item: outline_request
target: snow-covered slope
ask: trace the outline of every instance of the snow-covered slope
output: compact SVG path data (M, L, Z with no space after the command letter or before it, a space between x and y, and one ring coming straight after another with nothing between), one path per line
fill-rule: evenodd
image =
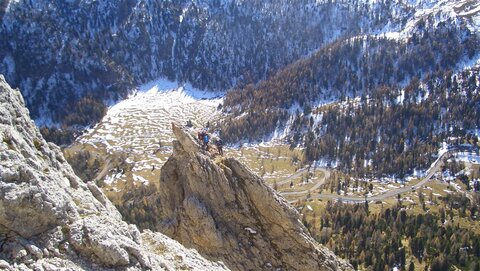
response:
M160 79L133 90L131 95L125 100L110 107L106 115L98 125L80 138L78 142L84 146L91 146L110 159L120 156L128 166L128 173L115 167L105 175L105 182L116 187L117 183L127 180L143 183L156 178L160 167L171 153L171 141L173 137L170 131L170 124L173 120L184 124L190 119L195 127L204 127L208 121L212 122L221 116L216 113L218 105L224 101L215 95L197 90L188 84L184 85L165 79ZM409 19L402 22L407 27L403 29L390 24L378 31L368 35L361 34L351 39L375 39L371 36L382 37L389 33L396 38L386 43L389 47L396 42L402 43L405 38L411 37L418 29L419 20L426 20L426 27L436 28L438 23L450 21L449 16L457 16L460 11L451 11L461 3L448 2L439 4L435 1L409 2L405 8L395 11L393 16L401 17L401 10L409 10L415 7L415 12L411 12ZM268 139L281 140L285 138L291 138L297 129L293 127L297 115L297 111L302 112L303 108L296 103L289 110L289 119L284 126L278 126ZM368 46L365 40L365 46L371 48L367 55L373 55L378 51L382 51L382 44L376 42L375 46ZM321 114L312 114L315 125L322 120ZM406 72L398 64L393 65L399 70L396 74L405 76ZM384 74L381 70L377 70L366 67L365 71L373 74L372 70L380 74ZM367 59L373 66L379 59L385 61L380 57ZM323 99L319 104L336 101L334 97ZM466 22L459 19L452 22L459 25ZM402 63L411 63L407 55ZM447 13L451 15L442 15L436 18L436 13ZM362 78L362 72L357 72L357 77ZM325 74L327 70L323 66L321 70ZM365 83L356 85L358 87L367 84L365 79ZM339 65L335 65L333 69L338 70ZM462 12L469 10L465 6ZM236 118L244 117L245 113ZM419 71L409 71L415 74ZM409 26L413 24L415 28Z
M76 140L80 144L93 146L97 152L101 150L108 157L123 155L126 162L132 166L131 173L134 181L146 183L155 176L172 151L172 142L174 138L171 128L171 122L186 124L189 120L195 128L205 127L208 122L214 120L218 113L217 108L222 102L222 98L213 93L200 91L188 84L182 85L163 79L159 79L134 90L130 97L110 107L106 115L99 124ZM114 172L107 174L105 182L110 184L119 180L125 180L125 175Z
M479 16L478 3L468 0L459 1L429 1L409 4L418 4L409 16L404 17L402 29L388 23L380 30L345 38L321 47L314 53L287 66L260 83L235 88L226 95L224 111L229 114L222 125L229 141L234 142L245 139L253 140L266 139L270 134L294 137L281 131L290 131L289 127L302 111L309 112L319 104L345 97L353 98L368 95L381 86L406 87L414 79L451 70L457 72L472 68L480 59L480 33L477 25ZM295 138L301 138L302 134L296 134Z
M412 36L419 23L425 23L432 26L447 22L460 25L461 24L465 24L473 33L480 33L480 2L477 1L467 0L454 1L446 0L434 1L423 6L423 8L417 8L412 16L404 26L403 28L398 31L392 31L392 29L387 27L383 29L383 31L376 33L377 35L395 39L406 39Z
M94 1L53 1L41 0L31 1L22 0L9 2L0 24L0 71L14 87L20 87L35 119L52 120L57 123L64 121L71 114L81 114L72 111L84 95L99 100L106 100L125 97L127 92L135 86L162 76L174 81L188 82L201 89L224 90L243 81L257 81L266 77L271 73L339 37L379 31L387 26L394 31L401 29L411 16L416 8L428 5L431 1L405 4L401 1L323 1L311 0L293 1L263 0L243 1L239 0L161 1L125 0L114 2L104 0Z

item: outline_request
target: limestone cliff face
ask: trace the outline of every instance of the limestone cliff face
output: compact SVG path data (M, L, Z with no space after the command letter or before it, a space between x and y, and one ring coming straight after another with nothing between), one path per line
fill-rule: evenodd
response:
M236 270L348 270L352 267L331 252L314 241L300 221L300 215L258 177L235 159L218 159L214 162L211 156L200 148L196 141L188 131L173 125L173 130L178 140L174 144L174 153L162 169L160 187L163 222L158 229L188 247L196 248L203 255L213 259L224 261L229 268Z
M210 262L193 250L188 250L175 241L161 234L148 231L141 234L137 228L122 221L119 213L94 183L84 183L75 175L57 146L44 141L31 119L19 91L11 89L0 74L0 270L109 270L113 269L130 270L177 270L181 269L196 270L227 270L223 264Z

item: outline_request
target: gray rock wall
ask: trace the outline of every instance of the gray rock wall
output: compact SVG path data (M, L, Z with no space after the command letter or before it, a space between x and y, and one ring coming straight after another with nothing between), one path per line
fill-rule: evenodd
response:
M210 154L202 150L187 130L174 126L173 131L177 138L174 149L174 153L163 167L160 182L160 189L163 222L158 229L186 246L198 249L200 253L212 259L223 260L232 270L351 270L351 266L314 241L300 221L299 213L247 168L235 159L216 158L214 162Z
M78 178L65 160L59 148L43 139L30 117L19 91L11 89L5 81L4 76L0 76L0 270L109 270L113 269L132 270L175 270L179 269L206 270L228 270L223 264L210 262L193 250L187 250L177 242L161 234L148 231L141 234L135 226L123 222L120 214L100 190L93 182L85 183Z

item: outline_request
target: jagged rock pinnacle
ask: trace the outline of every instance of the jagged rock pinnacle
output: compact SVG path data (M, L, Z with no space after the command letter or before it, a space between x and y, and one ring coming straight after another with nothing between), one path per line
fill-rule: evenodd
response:
M236 270L351 270L351 266L344 261L337 258L332 252L315 242L301 222L298 212L245 166L233 158L222 159L217 165L210 156L202 150L188 130L173 124L172 128L177 139L174 143L174 153L163 167L160 182L160 194L163 221L158 229L188 247L196 248L201 253L211 259L224 261L229 268Z
M172 123L172 130L176 138L182 149L183 150L187 152L200 152L204 153L201 148L201 147L196 141L190 133L186 132L185 132L183 128L180 128L180 126L174 123Z
M195 251L186 249L177 242L161 234L148 231L140 233L136 226L122 222L120 214L93 181L85 184L74 174L58 147L45 141L31 119L19 91L11 89L5 81L4 76L0 76L0 270L110 270L114 269L129 270L228 270L223 264L210 262L201 256Z

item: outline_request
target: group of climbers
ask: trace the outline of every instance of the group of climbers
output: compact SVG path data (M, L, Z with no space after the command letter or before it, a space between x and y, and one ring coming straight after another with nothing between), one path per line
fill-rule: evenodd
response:
M202 144L203 148L207 151L209 151L210 135L204 130L200 130L197 135L199 142ZM214 141L219 154L223 156L223 141L220 139L218 139Z

